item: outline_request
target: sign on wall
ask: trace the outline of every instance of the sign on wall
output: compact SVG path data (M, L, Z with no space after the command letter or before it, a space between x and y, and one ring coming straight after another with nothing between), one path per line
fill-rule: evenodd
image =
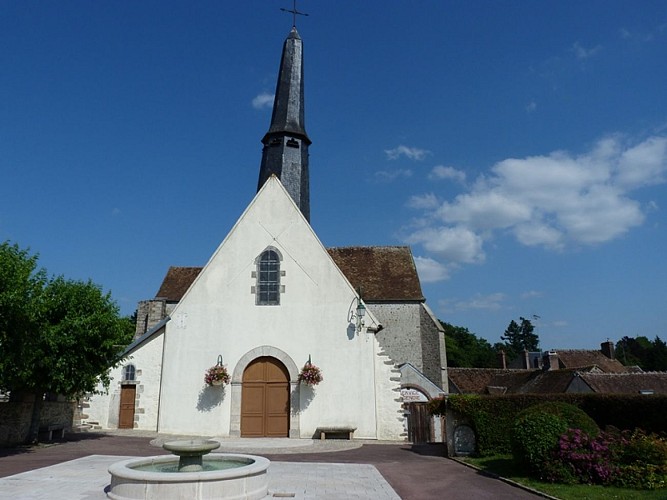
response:
M418 390L413 388L402 388L401 390L401 394L404 403L423 402L428 402L429 398L425 394Z

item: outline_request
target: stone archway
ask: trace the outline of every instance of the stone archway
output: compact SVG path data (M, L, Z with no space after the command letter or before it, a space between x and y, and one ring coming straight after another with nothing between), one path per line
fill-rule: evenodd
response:
M299 402L300 398L298 378L299 370L296 364L288 354L281 350L272 346L260 346L248 352L239 359L232 373L231 388L231 404L230 437L241 437L241 421L243 390L243 376L246 369L257 358L267 357L274 358L284 365L289 377L289 399L290 403L289 420L289 438L300 438Z

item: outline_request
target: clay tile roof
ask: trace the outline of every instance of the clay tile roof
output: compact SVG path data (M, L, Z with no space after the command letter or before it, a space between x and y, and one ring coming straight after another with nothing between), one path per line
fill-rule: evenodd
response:
M448 368L448 376L450 381L457 390L462 394L483 394L487 393L487 388L490 386L494 387L493 391L497 394L499 386L506 389L505 383L496 383L496 379L499 375L508 374L519 372L525 372L530 373L530 371L524 370L499 369L483 368Z
M561 370L545 371L534 371L531 377L519 385L515 386L510 392L528 394L542 394L565 393L575 374L576 370L562 369Z
M460 393L467 394L473 393L478 394L511 394L516 393L533 394L564 393L574 376L575 370L555 370L551 371L516 369L489 369L467 368L448 368L449 379Z
M164 299L170 302L179 302L187 290L194 281L201 271L202 267L176 267L172 266L169 269L156 295L156 298Z
M610 359L601 352L597 350L558 350L559 361L562 368L579 368L594 365L598 366L603 372L612 373L621 373L629 371L618 359Z
M596 393L639 394L643 391L648 391L652 390L656 394L667 394L667 372L645 372L641 373L580 373L579 375Z
M349 247L331 248L327 250L336 264L355 288L361 287L363 299L367 301L423 301L424 299L410 247L390 247ZM172 302L178 302L201 271L202 267L181 267L171 266L168 271L155 297Z
M349 247L329 248L328 251L336 264L355 288L361 287L362 297L366 301L423 301L424 297L421 288L419 279L410 248L403 246L384 246L382 247Z

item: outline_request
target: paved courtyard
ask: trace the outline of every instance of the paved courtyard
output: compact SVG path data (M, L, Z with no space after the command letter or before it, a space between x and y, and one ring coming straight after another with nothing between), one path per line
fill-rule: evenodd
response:
M527 499L539 496L483 474L444 457L442 445L413 446L403 443L386 443L330 440L326 441L283 439L238 439L214 438L222 443L220 451L263 455L271 460L269 471L269 496L274 498L321 499L450 499L454 500L493 499ZM159 446L168 437L123 432L114 434L72 434L66 442L44 446L0 450L0 498L25 499L103 499L110 480L107 469L110 464L133 456L147 456L165 453Z

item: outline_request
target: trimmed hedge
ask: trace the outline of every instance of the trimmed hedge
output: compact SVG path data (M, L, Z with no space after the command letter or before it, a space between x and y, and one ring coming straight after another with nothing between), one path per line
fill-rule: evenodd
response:
M480 456L511 453L511 445L510 440L511 428L518 413L529 406L547 402L559 402L568 403L578 407L591 417L601 429L611 426L625 430L641 429L649 433L658 433L667 432L667 395L621 395L599 394L514 394L510 395L452 395L446 398L431 401L430 406L432 414L443 415L449 409L467 418L476 433L478 450Z
M512 449L515 460L534 472L540 473L545 464L549 462L559 443L560 437L570 429L582 430L587 436L597 437L600 432L597 425L587 414L577 407L568 403L556 402L547 402L532 406L520 412L517 416L511 430Z

